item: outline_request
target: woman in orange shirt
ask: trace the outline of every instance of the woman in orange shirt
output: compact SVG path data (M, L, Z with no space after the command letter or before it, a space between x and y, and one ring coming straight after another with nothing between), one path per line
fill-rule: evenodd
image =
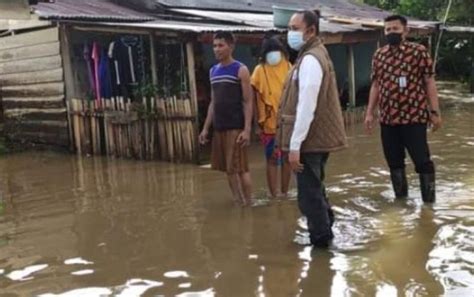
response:
M288 57L288 53L282 43L276 37L264 39L262 46L259 63L252 74L251 81L255 94L256 102L256 118L260 132L260 138L263 145L264 145L267 162L267 182L271 197L274 198L278 196L278 168L281 167L281 181L280 186L282 196L286 196L288 191L291 174L291 170L288 163L287 156L283 156L282 152L275 147L275 138L277 122L277 115L280 104L280 99L286 77L291 67Z

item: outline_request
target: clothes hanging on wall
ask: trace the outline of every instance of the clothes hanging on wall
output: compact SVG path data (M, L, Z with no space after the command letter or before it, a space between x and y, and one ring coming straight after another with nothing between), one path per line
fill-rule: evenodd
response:
M94 80L95 92L95 100L100 101L101 97L101 82L99 78L99 61L100 57L99 52L100 51L99 46L97 42L93 42L92 48L92 52L91 56L93 63Z
M109 58L107 53L107 49L103 48L100 52L99 73L99 79L101 88L100 92L102 98L109 99L112 97L112 91L111 70Z
M92 95L95 98L96 95L94 74L93 69L93 63L91 57L92 48L91 44L87 43L85 43L83 47L83 57L86 65L88 81L88 86L87 84L88 91L87 93Z
M83 57L87 67L87 92L94 100L107 99L114 97L130 98L134 100L142 98L134 98L138 93L134 92L142 85L148 82L146 71L148 64L143 37L127 35L115 38L110 42L103 43L103 40L94 40L86 42L83 46L82 51Z
M121 96L128 97L133 97L133 89L138 86L139 79L137 70L141 70L141 66L139 62L139 55L137 49L139 42L138 37L132 36L124 36L110 43L108 52L108 56L111 60L112 76L113 85L117 88Z

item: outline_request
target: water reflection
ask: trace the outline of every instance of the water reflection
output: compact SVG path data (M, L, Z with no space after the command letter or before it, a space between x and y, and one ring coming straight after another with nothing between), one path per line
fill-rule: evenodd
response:
M438 170L438 202L432 207L421 204L417 175L409 171L410 197L406 200L396 200L391 190L377 134L371 137L363 135L361 127L354 127L350 132L351 150L331 156L328 166L328 192L333 203L337 219L334 229L336 237L330 250L324 251L293 243L292 238L304 240L308 232L293 199L270 201L269 205L245 209L232 206L226 183L222 176L207 169L194 166L95 158L84 158L48 153L24 153L0 159L0 193L5 205L0 216L0 286L3 294L17 296L332 296L468 296L474 288L474 199L474 136L473 103L446 102L450 110L444 113L446 127L438 134L429 136ZM251 161L255 185L264 185L264 166L261 148L252 148Z

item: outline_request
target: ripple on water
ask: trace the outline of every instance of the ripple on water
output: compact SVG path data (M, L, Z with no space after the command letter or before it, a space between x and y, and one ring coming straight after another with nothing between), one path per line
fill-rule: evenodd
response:
M47 264L40 264L36 265L32 265L20 270L16 270L11 272L6 275L7 277L8 278L14 281L23 281L33 279L33 274L42 270L46 269L48 266Z
M47 293L39 295L37 297L104 297L108 296L125 297L137 297L141 296L149 290L155 288L163 286L163 282L141 279L130 279L125 284L110 288L100 287L92 287L76 289L71 290L61 293L57 294Z
M429 255L429 259L426 265L428 271L432 274L436 276L445 288L447 295L454 296L459 293L467 292L466 289L469 288L471 293L474 286L474 226L466 226L461 223L445 225L441 227L433 239L434 247ZM460 296L468 296L466 295L457 295Z

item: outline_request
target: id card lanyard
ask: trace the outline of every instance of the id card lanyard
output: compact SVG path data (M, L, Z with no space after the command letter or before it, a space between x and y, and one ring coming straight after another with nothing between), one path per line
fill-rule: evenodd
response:
M406 71L407 66L406 63L402 63L401 68L401 74L399 78L398 79L399 88L402 89L406 88L408 84L407 81L407 77L408 73Z

